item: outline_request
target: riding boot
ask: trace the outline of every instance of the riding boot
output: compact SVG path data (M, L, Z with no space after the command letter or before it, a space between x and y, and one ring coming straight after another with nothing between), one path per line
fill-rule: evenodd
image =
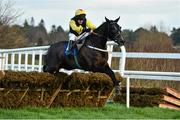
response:
M70 54L71 51L69 50L71 50L73 41L71 40L69 40L67 48L65 52L67 55Z
M115 85L115 94L116 96L120 96L121 92L121 90L120 83L119 85Z

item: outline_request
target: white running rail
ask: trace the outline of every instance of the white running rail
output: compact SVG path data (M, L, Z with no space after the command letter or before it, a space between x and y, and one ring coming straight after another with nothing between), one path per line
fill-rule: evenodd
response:
M0 49L0 57L2 57L5 59L1 59L0 62L3 66L2 65L1 69L6 70L23 71L37 71L41 72L42 70L42 62L43 56L46 52L49 47L50 46L43 46L41 47L32 47L26 48L8 49Z

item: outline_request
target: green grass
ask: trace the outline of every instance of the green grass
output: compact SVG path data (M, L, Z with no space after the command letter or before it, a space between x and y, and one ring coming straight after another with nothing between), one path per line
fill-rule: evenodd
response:
M89 108L85 107L77 108L48 108L39 108L27 107L19 109L0 109L0 119L47 119L57 118L62 119L109 119L114 119L118 118L129 119L135 118L136 119L180 119L180 111L176 110L164 109L156 107L151 108L151 107L140 108L134 107L130 107L128 110L125 105L115 104L108 104L104 107L100 108Z

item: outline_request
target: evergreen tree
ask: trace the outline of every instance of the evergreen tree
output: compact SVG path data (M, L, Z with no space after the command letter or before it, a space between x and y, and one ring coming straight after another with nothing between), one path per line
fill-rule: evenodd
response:
M174 45L180 44L180 28L175 29L177 28L173 28L172 32L171 30L171 35L170 36L172 39L174 43Z
M45 28L45 24L43 19L41 19L39 25L40 28Z
M124 39L125 39L127 43L133 43L135 40L135 36L133 31L128 29L126 29L122 31Z
M23 27L29 27L29 24L26 18L23 25L25 26Z
M54 25L52 25L51 31L52 33L56 32L56 26Z
M151 26L150 31L154 32L158 32L158 30L156 26Z
M42 46L43 44L43 40L41 36L38 40L37 45L38 46Z
M34 26L35 24L34 18L32 16L31 18L31 26Z
M58 26L57 29L58 32L64 32L63 28L60 26Z

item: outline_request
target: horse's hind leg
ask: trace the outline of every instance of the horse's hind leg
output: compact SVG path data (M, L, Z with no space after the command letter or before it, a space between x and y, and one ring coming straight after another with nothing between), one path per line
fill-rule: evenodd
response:
M110 68L109 66L104 66L106 67L97 67L93 68L93 72L98 72L105 73L112 79L115 89L115 93L116 95L120 95L120 83L119 85L120 81L116 80L115 74L114 73Z

